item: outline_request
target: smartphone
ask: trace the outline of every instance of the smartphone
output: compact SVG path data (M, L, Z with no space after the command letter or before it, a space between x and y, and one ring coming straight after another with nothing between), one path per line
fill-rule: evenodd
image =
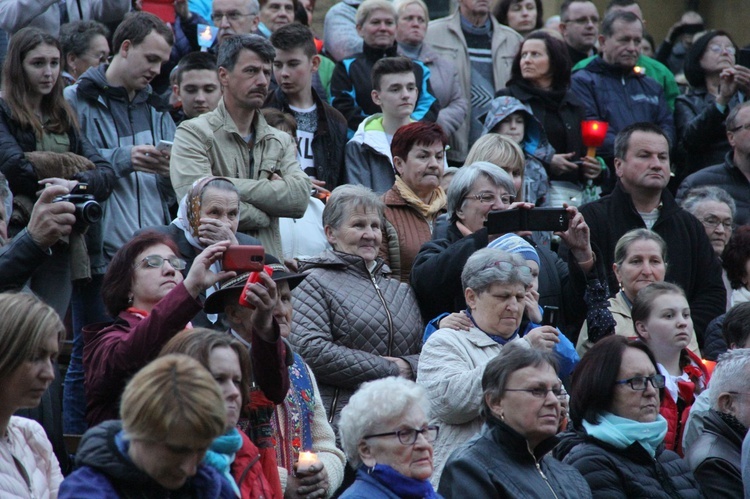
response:
M559 308L554 306L544 306L543 308L542 325L547 326L551 326L556 327L556 323L559 310Z
M260 271L255 271L251 272L241 293L239 299L239 304L244 307L251 308L256 308L246 300L246 295L249 285L260 282L260 273L265 272L271 277L273 273L273 268L264 265Z
M246 272L257 272L262 271L264 267L265 253L263 246L241 245L232 245L227 248L223 255L222 268L227 271Z
M171 155L171 153L173 142L164 140L160 140L156 147L157 150L165 154L170 155Z
M525 209L517 208L512 210L491 211L488 215L485 225L488 229L488 234L502 234L521 231L563 231L567 230L569 223L569 213L563 208L541 208Z
M739 50L736 61L738 65L748 68L750 68L750 48L743 48Z

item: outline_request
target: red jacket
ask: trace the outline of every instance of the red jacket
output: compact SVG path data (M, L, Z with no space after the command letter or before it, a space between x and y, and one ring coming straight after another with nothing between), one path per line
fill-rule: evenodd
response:
M240 431L243 440L243 444L239 451L236 453L234 461L231 466L231 473L239 487L241 499L282 499L264 474L261 459L260 451L244 432ZM279 473L275 469L274 473Z

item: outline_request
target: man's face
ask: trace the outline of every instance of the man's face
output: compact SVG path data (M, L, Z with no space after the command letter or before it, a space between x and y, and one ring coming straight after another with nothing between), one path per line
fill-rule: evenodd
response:
M257 12L251 12L251 9L249 0L214 0L212 8L212 19L215 25L219 28L218 37L219 41L229 36L234 35L251 34L256 31L259 21L259 17Z
M602 53L602 56L607 63L628 68L634 67L640 54L640 47L643 31L643 27L641 22L636 22L628 23L618 19L613 25L613 34L609 37L599 36L600 45Z
M271 32L275 32L280 27L291 23L294 19L294 5L292 0L268 0L260 10L260 20Z
M489 15L491 3L490 0L459 0L459 7L461 14L465 17L472 17L488 19Z
M583 52L587 52L593 48L596 42L598 34L599 16L596 7L592 2L585 1L570 3L565 19L560 23L560 30L567 44L577 50Z
M273 67L275 78L284 93L289 96L296 96L311 89L311 82L313 73L317 71L320 60L318 56L311 58L307 56L302 48L297 48L290 51L286 50L277 49Z
M734 121L734 128L727 133L729 144L733 147L735 155L742 157L750 156L750 128L750 107L744 107L738 112Z
M182 80L180 84L174 86L175 93L182 103L182 108L185 114L188 119L195 117L212 110L216 108L221 97L221 89L216 71L208 70L193 70L182 73Z
M406 72L383 75L380 80L380 90L372 90L372 99L375 104L381 107L384 114L395 118L402 119L406 118L412 114L417 100L418 93L415 80L415 76L413 72Z
M122 80L127 90L132 91L139 91L147 87L152 79L160 74L162 63L170 59L171 47L164 38L153 30L144 39L140 44L134 45L130 40L126 40L122 43L119 53L124 62L124 73Z
M236 63L232 72L223 67L219 67L219 80L224 90L225 100L229 106L236 106L246 109L259 109L265 101L271 76L271 63L264 62L256 53L243 48L238 55Z
M626 155L624 159L615 158L615 165L616 173L628 193L636 191L653 192L663 190L668 184L670 177L669 148L667 139L660 134L650 132L634 131L630 138Z

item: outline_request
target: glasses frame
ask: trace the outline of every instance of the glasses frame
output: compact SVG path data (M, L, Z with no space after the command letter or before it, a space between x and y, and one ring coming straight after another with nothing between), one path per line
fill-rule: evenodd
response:
M183 259L175 256L166 258L159 255L149 255L140 260L139 264L145 263L145 266L149 268L157 268L161 269L165 262L169 262L173 269L179 271L183 270L187 267L187 262ZM151 259L159 259L162 261L157 265L153 265L149 260Z
M699 218L699 221L705 226L715 229L720 225L721 225L725 228L723 229L732 231L736 229L737 225L733 222L726 223L718 219L718 217L716 221L710 221L705 218Z
M412 428L390 432L366 435L361 438L365 439L397 435L399 442L403 445L415 445L419 435L423 433L427 442L431 443L437 440L439 433L439 425L429 425L421 429L414 429ZM404 435L408 434L408 432L414 432L414 437L412 441L404 441ZM430 439L430 431L434 431L434 438Z
M655 374L650 376L636 376L626 379L622 380L618 380L613 384L620 385L629 384L632 390L637 391L646 391L649 381L655 389L660 389L664 388L666 383L666 377L660 374ZM643 388L635 388L634 382L638 380L643 380Z
M237 12L228 12L230 13L215 14L217 15L212 14L210 17L211 21L216 25L217 25L226 17L229 22L235 22L239 21L243 17L254 17L260 15L257 13L252 13L244 14Z
M507 388L503 391L514 392L525 392L530 393L534 397L542 400L546 399L549 392L552 392L555 397L559 399L566 397L567 393L562 386L557 388L543 388L537 387L538 388L521 389L513 389Z
M465 199L473 199L477 200L482 204L488 204L494 202L494 200L499 198L503 204L508 205L512 204L515 200L517 196L513 194L505 194L497 196L491 194L487 192L476 194L470 194L465 197ZM485 196L492 196L492 199L484 199Z
M731 55L736 55L737 49L733 46L723 46L715 43L710 45L706 48L714 53L719 54L725 51Z

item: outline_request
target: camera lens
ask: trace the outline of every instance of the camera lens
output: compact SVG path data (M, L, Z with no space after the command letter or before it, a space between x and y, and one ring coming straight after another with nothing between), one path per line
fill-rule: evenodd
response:
M102 217L102 210L101 205L96 201L91 200L78 204L76 207L76 217L88 224L93 224L99 222Z

